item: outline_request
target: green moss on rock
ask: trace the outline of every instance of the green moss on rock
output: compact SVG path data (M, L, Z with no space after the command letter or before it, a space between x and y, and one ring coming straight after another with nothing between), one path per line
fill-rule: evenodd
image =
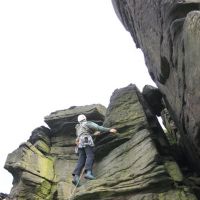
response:
M189 188L179 188L181 189L172 190L158 194L158 200L198 200L193 193L189 191ZM188 191L185 191L186 190Z
M177 182L181 182L183 181L183 177L182 172L181 172L179 167L175 161L166 161L164 165L166 169L166 170L174 181Z
M43 153L49 153L50 152L50 148L44 141L40 140L38 140L34 145L35 147Z

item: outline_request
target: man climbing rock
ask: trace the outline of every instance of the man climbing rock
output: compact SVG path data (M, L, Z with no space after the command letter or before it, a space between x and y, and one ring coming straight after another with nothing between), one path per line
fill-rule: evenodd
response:
M89 121L87 121L87 119L85 115L82 114L78 116L78 120L79 124L76 125L76 133L77 137L76 142L78 149L78 154L79 156L77 164L72 174L73 178L72 183L77 186L80 186L80 175L84 167L85 178L91 180L95 179L95 178L92 172L92 168L94 161L94 142L92 136L92 134L97 136L104 132L116 133L117 131L116 129L112 128L108 128L101 126L100 126L93 122Z

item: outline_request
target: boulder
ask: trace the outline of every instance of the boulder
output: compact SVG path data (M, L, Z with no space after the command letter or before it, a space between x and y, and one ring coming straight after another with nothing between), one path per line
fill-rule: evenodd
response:
M149 107L151 110L151 111L154 115L161 116L161 112L164 108L163 101L162 103L163 96L159 89L154 87L150 85L145 85L143 89L142 93L149 106Z
M148 124L145 112L139 100L139 91L135 85L132 84L124 88L118 89L114 91L110 99L110 103L107 109L104 124L102 124L106 127L112 127L118 129L118 134L116 135L108 134L101 138L97 138L96 143L97 147L96 148L96 157L101 158L114 148L127 141L131 138L133 133L138 131L148 126Z
M52 159L45 156L34 146L30 142L24 143L17 149L8 155L6 162L4 167L12 174L14 178L13 183L13 187L9 195L9 198L28 199L44 199L50 194L52 182L54 178L54 165Z
M51 130L44 126L40 126L42 127L39 127L33 130L31 135L28 141L29 142L34 145L37 149L44 153L49 153L50 151L50 138Z

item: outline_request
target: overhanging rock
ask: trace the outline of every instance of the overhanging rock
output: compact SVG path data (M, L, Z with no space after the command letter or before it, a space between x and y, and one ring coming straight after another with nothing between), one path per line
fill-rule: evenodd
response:
M78 114L82 114L86 115L87 119L90 120L96 121L100 123L104 120L106 109L103 105L99 104L92 104L94 105L78 106L73 106L68 109L56 111L45 117L44 120L46 122L53 132L58 132L62 131L67 127L68 130L71 126L74 132L74 125L78 123L77 118Z
M199 102L200 96L199 88L200 82L200 69L199 65L200 61L200 10L200 0L153 0L149 1L143 0L112 0L114 8L118 17L128 31L129 31L135 42L137 47L143 51L146 64L150 75L164 96L166 105L181 134L181 138L185 151L186 156L192 168L196 170L196 174L200 172L200 100Z

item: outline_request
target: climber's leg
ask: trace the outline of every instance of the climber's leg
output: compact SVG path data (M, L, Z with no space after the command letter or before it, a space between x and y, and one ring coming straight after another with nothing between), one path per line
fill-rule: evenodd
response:
M85 149L86 156L85 169L86 175L85 173L85 178L90 179L90 180L95 179L95 178L92 173L92 169L94 161L94 147L88 146L86 146Z
M84 148L79 148L78 150L79 156L76 167L75 168L72 174L75 175L81 176L80 175L82 170L85 164L86 159L86 155L85 150Z

